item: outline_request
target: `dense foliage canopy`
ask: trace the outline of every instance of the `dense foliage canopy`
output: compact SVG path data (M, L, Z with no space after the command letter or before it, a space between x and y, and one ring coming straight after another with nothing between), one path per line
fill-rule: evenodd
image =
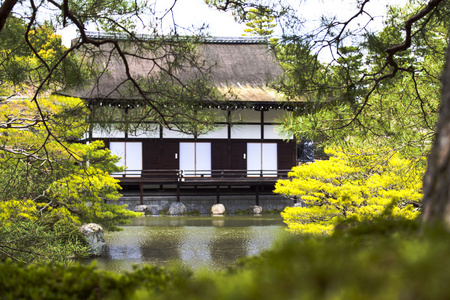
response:
M292 179L280 180L276 183L275 192L296 199L302 206L294 207L286 207L282 215L290 231L299 234L311 234L315 235L330 234L335 230L336 226L344 226L376 219L415 219L419 216L422 197L421 189L424 170L424 162L414 162L401 158L398 153L392 151L372 150L365 148L364 152L353 148L353 152L340 150L326 150L331 159L301 165L293 168L289 175Z
M32 265L27 267L10 262L0 264L0 287L5 298L48 299L58 299L65 298L69 295L75 299L209 299L364 299L446 299L450 297L449 276L447 269L443 267L450 262L449 258L450 241L447 233L439 229L428 231L426 235L417 236L418 223L410 221L375 222L360 224L350 230L337 233L333 237L313 238L305 238L279 243L277 248L267 252L261 256L248 258L229 270L215 271L206 270L196 274L182 268L174 270L148 266L119 274L98 270L93 266Z
M68 257L80 252L84 246L83 238L73 234L73 224L79 225L88 222L97 222L107 229L115 229L117 225L125 222L136 214L119 205L106 204L106 200L115 200L120 198L118 181L109 175L122 169L115 165L120 158L112 155L100 142L85 144L72 142L84 135L88 125L82 117L87 108L80 99L54 96L39 99L39 106L27 99L7 100L0 104L0 123L7 125L0 129L0 143L3 147L0 151L0 224L1 232L0 245L10 245L1 252L0 257L21 258L28 262L35 261L58 260L67 261ZM74 243L68 243L67 238Z
M279 56L289 75L288 80L280 81L279 89L294 98L299 98L307 102L304 110L286 117L284 129L300 138L309 138L326 143L358 145L370 144L374 147L387 147L415 157L425 156L429 153L436 130L436 122L441 98L440 91L441 83L439 79L445 62L445 53L448 37L448 6L443 1L429 16L414 23L410 47L399 53L393 58L387 49L403 43L403 24L418 12L424 3L409 4L404 7L391 7L383 25L383 29L379 32L363 31L340 31L339 22L327 33L331 39L335 35L336 51L331 61L324 61L323 53L324 49L320 47L317 36L301 35L286 36L279 47Z
M448 5L442 1L416 1L402 7L390 7L380 30L372 32L368 25L374 18L369 18L367 25L354 24L355 20L363 20L365 15L370 15L368 0L355 7L354 17L344 20L339 16L329 18L323 17L321 25L317 28L306 27L299 16L301 12L280 3L267 6L251 1L209 1L210 5L226 10L233 10L238 18L250 21L248 31L258 34L254 24L268 24L268 20L276 20L283 28L281 38L273 40L272 46L286 73L274 86L292 100L303 102L302 109L286 115L281 132L294 136L299 140L314 140L317 144L329 146L330 160L294 167L290 175L291 179L277 181L275 192L299 201L304 207L287 207L282 214L291 231L296 233L322 234L331 233L338 226L380 217L389 218L417 218L421 210L421 192L425 158L429 154L436 131L436 124L440 102L440 77L445 61L445 52L448 36ZM261 36L268 32L260 31Z

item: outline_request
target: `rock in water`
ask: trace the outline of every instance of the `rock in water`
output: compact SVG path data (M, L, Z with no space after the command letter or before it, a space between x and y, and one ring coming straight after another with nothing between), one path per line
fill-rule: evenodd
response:
M103 228L99 225L94 223L90 223L84 225L80 227L80 230L85 237L88 242L90 247L89 252L92 256L98 256L102 254L105 242L104 237L104 233Z
M211 213L214 215L219 215L224 213L225 211L225 206L222 204L221 203L213 205L211 209Z
M302 201L300 201L296 203L292 206L295 207L307 207L307 205Z
M145 214L145 215L150 214L152 214L151 209L150 211L147 205L138 205L135 207L135 211L137 212L141 212Z
M183 203L179 202L175 202L171 204L169 208L169 215L182 215L186 213L186 207Z
M261 214L263 210L264 209L260 206L256 206L256 205L254 206L250 206L247 210L248 214Z

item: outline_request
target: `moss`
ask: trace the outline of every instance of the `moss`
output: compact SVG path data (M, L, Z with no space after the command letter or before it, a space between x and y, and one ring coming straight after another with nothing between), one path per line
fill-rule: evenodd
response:
M187 210L186 215L191 216L200 216L202 214L200 210L190 210L192 211L188 211Z
M169 208L164 208L166 209L162 209L159 214L161 216L165 216L169 215Z

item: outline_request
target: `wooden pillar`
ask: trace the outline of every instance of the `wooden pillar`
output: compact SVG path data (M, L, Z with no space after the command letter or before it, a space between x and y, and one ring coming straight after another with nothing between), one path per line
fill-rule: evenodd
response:
M255 188L256 194L256 200L255 198L256 202L255 200L256 204L255 205L259 206L259 186L258 184Z
M264 121L265 123L264 118L264 111L262 108L261 111L260 115L261 121L260 120L261 127L260 129L261 133L261 141L265 140L264 139Z
M220 202L220 186L216 186L216 203L219 204Z
M142 205L144 204L143 197L144 199L143 193L144 187L143 182L140 182L140 204Z
M177 202L180 202L180 186L178 182L177 185Z
M87 121L89 125L87 140L88 138L88 142L92 142L93 136L93 125L95 121L95 109L93 104L91 105L89 105L90 113L87 117Z

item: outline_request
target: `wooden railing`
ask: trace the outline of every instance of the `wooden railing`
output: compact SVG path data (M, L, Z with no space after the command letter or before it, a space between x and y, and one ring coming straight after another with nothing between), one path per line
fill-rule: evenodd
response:
M192 179L200 180L203 179L232 179L255 178L287 178L287 174L290 170L285 169L275 170L233 170L229 169L211 170L189 170L167 169L155 169L151 170L127 170L123 172L111 174L114 177L132 180L133 178L140 179L148 179L178 181L184 181Z

